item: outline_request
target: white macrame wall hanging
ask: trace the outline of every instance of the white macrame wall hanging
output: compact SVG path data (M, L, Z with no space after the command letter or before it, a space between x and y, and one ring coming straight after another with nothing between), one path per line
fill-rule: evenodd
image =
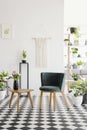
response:
M48 38L33 38L35 41L35 61L36 67L46 67L47 65L47 39L50 39Z

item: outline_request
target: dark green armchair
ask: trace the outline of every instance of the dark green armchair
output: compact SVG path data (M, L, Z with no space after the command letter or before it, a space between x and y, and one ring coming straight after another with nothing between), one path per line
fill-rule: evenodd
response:
M64 75L65 77L64 73L60 73L46 72L42 72L41 75L41 87L39 88L41 92L40 97L40 110L42 107L42 100L43 92L49 92L50 94L50 104L51 106L52 98L52 93L53 95L53 100L54 106L54 110L55 112L56 104L56 92L61 92L64 98L67 108L69 108L66 98L64 94L64 85L65 87L64 80Z

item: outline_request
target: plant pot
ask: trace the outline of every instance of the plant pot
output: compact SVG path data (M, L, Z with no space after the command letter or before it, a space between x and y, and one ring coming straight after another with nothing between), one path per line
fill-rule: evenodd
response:
M87 89L84 95L83 94L83 99L82 104L84 104L82 105L87 104Z
M76 29L75 27L71 27L70 30L71 34L75 33Z
M22 60L22 63L26 63L26 60Z
M72 96L72 101L74 106L80 106L82 104L83 96L76 96L78 97Z
M14 90L18 90L18 80L14 80L13 84L13 88Z
M76 81L79 79L77 78L72 78Z
M4 99L6 95L6 90L2 90L1 92L0 90L0 100Z

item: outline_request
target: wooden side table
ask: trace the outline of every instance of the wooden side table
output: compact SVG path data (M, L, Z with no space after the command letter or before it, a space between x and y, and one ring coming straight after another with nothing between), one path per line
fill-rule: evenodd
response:
M19 89L17 90L9 90L12 92L9 105L9 109L11 106L12 101L13 97L13 96L16 92L18 94L17 105L17 113L19 110L20 95L22 93L27 93L30 100L30 102L33 109L33 104L31 96L30 92L31 93L32 90L33 92L33 89Z

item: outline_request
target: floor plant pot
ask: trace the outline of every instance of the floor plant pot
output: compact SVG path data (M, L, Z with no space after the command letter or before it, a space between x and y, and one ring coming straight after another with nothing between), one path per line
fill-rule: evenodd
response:
M72 101L74 106L81 106L83 98L83 96L76 96L78 97L72 96Z
M18 80L14 80L13 84L13 88L14 90L18 90Z
M82 105L87 104L87 90L86 92L83 96L83 98Z
M4 99L6 95L6 90L2 90L1 92L0 90L0 100Z

